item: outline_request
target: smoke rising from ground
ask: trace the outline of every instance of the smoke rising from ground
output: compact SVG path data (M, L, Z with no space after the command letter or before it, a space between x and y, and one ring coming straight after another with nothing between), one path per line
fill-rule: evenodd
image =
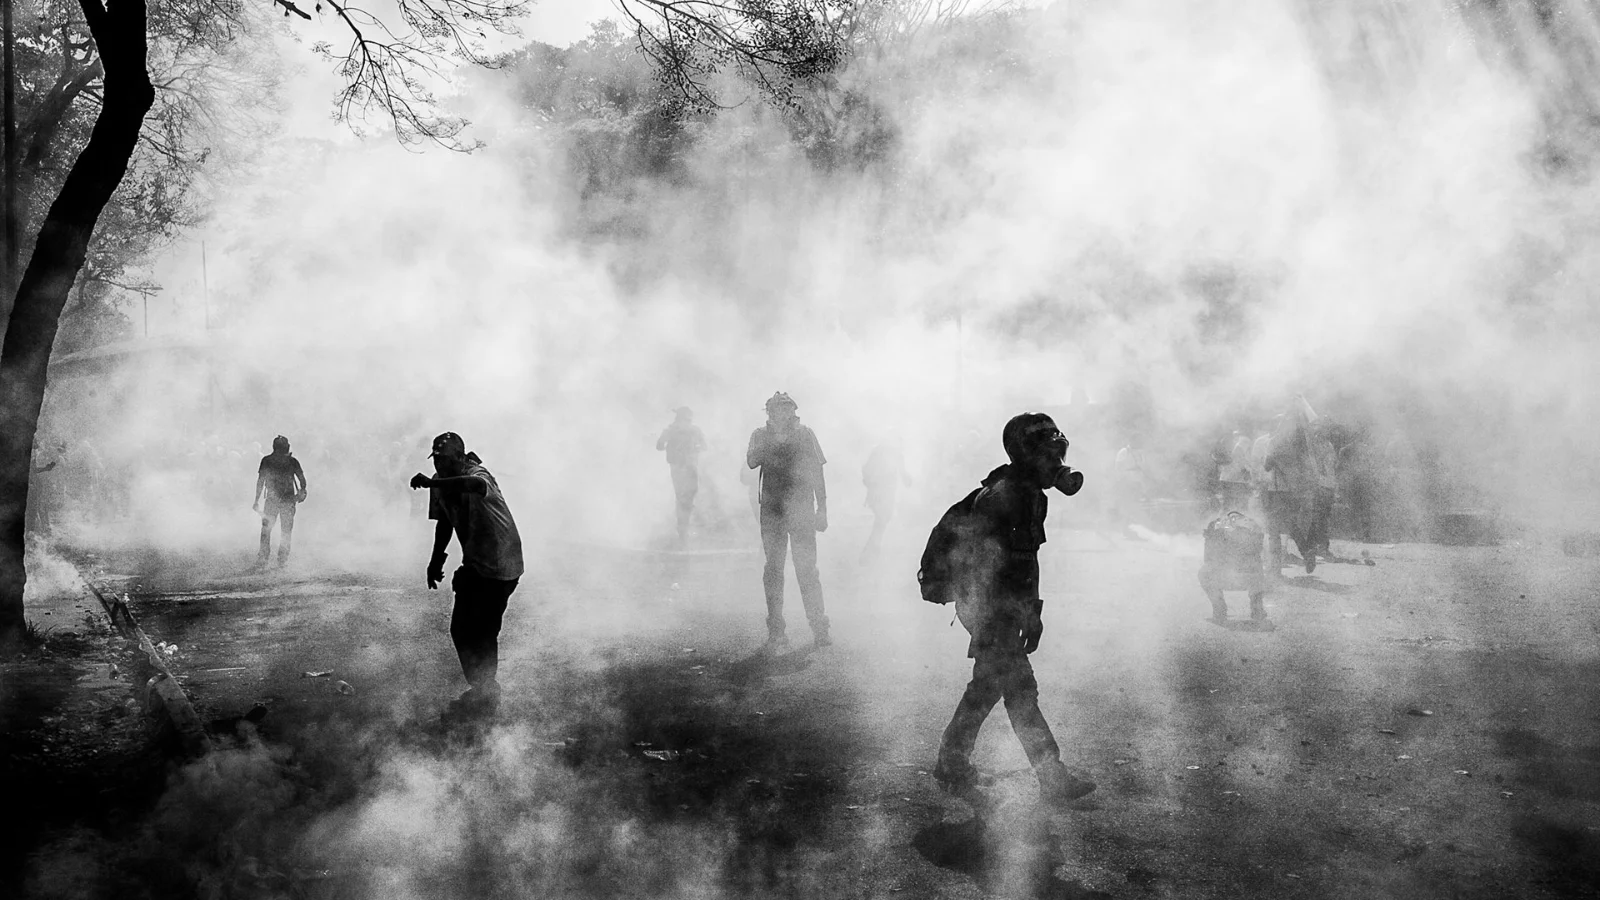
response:
M223 357L226 499L203 503L145 470L136 491L148 540L254 551L254 519L245 512L259 444L289 435L312 483L295 550L322 565L422 572L430 528L403 482L426 465L427 437L457 430L499 478L530 547L530 569L560 541L646 547L671 532L671 492L655 440L676 406L690 404L708 438L703 493L752 545L740 467L765 397L787 390L824 447L836 529L823 537L824 584L838 586L860 539L860 464L885 434L901 435L916 479L877 590L908 598L915 551L934 515L1000 461L999 426L1021 409L1106 400L1128 381L1144 385L1173 429L1225 428L1243 403L1276 413L1293 394L1372 417L1374 428L1437 447L1464 493L1526 525L1578 524L1592 514L1573 501L1595 487L1591 279L1600 257L1590 184L1539 165L1551 129L1547 88L1510 61L1483 24L1448 11L1353 2L1327 11L1276 2L1057 4L989 50L1025 73L966 83L862 66L853 77L875 90L903 140L890 165L824 174L783 143L771 117L744 106L709 123L682 179L639 181L607 197L584 197L558 135L492 92L463 98L494 142L471 157L288 139L218 213L209 275L225 327L212 336ZM721 824L642 833L623 809L577 804L587 786L524 758L536 736L507 729L476 757L399 752L378 759L374 791L314 822L317 837L371 862L372 897L471 894L462 847L496 861L565 858L574 833L640 868L603 874L609 885L659 896L696 895L730 846ZM98 446L150 447L152 419L189 436L194 413L165 407L159 392L108 413L90 429ZM957 667L955 640L919 645L909 598L892 639L906 663ZM1087 472L1091 504L1123 433L1098 433L1076 442L1068 461ZM568 635L622 627L574 600L533 595L512 601L548 605ZM1079 635L1070 646L1087 678L1106 646ZM507 634L508 653L532 653L547 634ZM545 890L570 871L559 867L515 887ZM605 203L627 231L589 229ZM1161 537L1188 565L1192 541ZM748 607L727 614L758 621L757 584ZM1054 501L1053 528L1073 506Z

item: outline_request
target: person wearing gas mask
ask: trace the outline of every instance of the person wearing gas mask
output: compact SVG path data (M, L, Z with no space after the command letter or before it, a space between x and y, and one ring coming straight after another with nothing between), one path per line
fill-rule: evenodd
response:
M467 452L462 437L447 431L433 439L431 455L437 472L432 478L418 472L409 482L413 490L429 488L429 518L436 521L432 555L425 575L430 591L443 581L448 546L452 533L458 538L463 564L454 572L450 583L455 596L449 631L469 688L451 707L454 714L492 713L498 704L498 638L508 601L524 571L520 536L504 496L495 479L476 454Z
M783 609L785 558L792 547L795 571L805 612L817 647L828 647L831 641L817 562L816 534L828 530L826 486L823 471L826 460L814 432L798 420L796 403L786 393L778 392L766 401L767 424L753 431L747 451L747 468L760 470L759 516L765 560L763 583L767 607L768 651L781 652L788 647Z
M1046 802L1070 802L1095 790L1094 783L1075 777L1061 761L1059 746L1038 705L1038 685L1028 656L1038 648L1043 632L1037 549L1046 541L1047 489L1053 487L1069 497L1081 489L1084 476L1064 464L1068 441L1048 415L1026 412L1011 419L1003 428L1002 441L1009 462L991 471L968 501L964 543L950 552L964 588L954 598L957 615L971 636L967 655L973 660L973 675L942 737L934 776L943 789L958 793L993 781L969 762L981 727L994 705L1003 699L1011 724L1034 770Z

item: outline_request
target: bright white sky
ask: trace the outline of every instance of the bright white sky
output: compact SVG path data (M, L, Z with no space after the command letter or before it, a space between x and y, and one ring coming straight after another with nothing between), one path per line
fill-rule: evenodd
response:
M566 46L586 36L591 22L602 19L616 17L618 13L610 0L541 0L533 5L522 29L526 37L556 46Z

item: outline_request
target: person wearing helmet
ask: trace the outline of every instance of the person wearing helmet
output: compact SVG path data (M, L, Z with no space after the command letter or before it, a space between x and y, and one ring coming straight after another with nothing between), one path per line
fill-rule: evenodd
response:
M252 508L261 515L262 523L256 569L267 568L270 555L271 532L274 522L279 523L280 537L277 559L279 567L285 566L290 555L297 503L305 501L307 494L307 482L300 462L291 453L289 439L280 434L273 439L273 452L261 459Z
M436 521L432 555L425 575L430 591L443 581L450 535L457 536L463 563L452 575L451 586L455 596L449 631L469 688L451 707L451 713L470 715L493 712L499 702L498 639L508 601L524 571L520 534L498 483L476 454L466 450L463 439L454 432L443 432L433 440L431 456L437 472L432 478L418 472L409 483L413 490L429 488L429 517Z
M828 530L827 501L823 467L826 461L814 432L798 420L796 403L786 393L777 392L766 402L767 424L752 433L747 452L747 468L760 470L759 516L765 560L763 583L767 607L768 649L777 653L787 648L786 626L783 613L784 567L787 553L792 546L795 572L805 612L818 648L832 644L817 563L816 533Z
M953 561L964 570L960 580L974 588L960 592L954 601L958 617L971 636L967 656L973 660L973 675L941 739L934 775L941 788L958 794L991 781L969 762L981 727L994 705L1003 699L1012 726L1033 768L1044 799L1058 803L1077 799L1095 790L1094 783L1075 777L1062 762L1059 746L1038 705L1038 685L1028 656L1038 648L1043 632L1037 549L1046 541L1044 526L1048 505L1045 489L1053 487L1070 496L1080 491L1084 477L1064 464L1068 441L1048 415L1027 412L1011 419L1004 428L1001 442L1010 462L991 471L971 500L973 545L961 551Z
M676 521L679 546L687 543L688 529L699 484L698 471L698 458L705 448L705 438L700 428L694 424L692 408L685 406L674 410L675 420L663 431L656 444L656 450L665 452L671 475L676 501Z

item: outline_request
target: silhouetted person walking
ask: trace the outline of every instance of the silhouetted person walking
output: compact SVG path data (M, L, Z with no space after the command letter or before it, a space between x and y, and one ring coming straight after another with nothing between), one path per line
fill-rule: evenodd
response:
M831 642L817 562L816 534L828 528L826 491L823 469L826 459L812 430L799 422L796 403L785 393L777 392L766 402L767 424L752 433L747 453L747 467L760 470L760 526L765 556L763 583L767 605L768 649L779 653L788 646L783 611L785 557L791 547L803 605L817 646L827 647Z
M665 452L671 475L676 501L676 524L679 545L687 543L688 530L699 485L698 470L700 453L705 449L705 440L701 429L693 423L693 411L685 405L675 410L675 421L666 428L658 439L655 449Z
M429 517L436 522L432 553L426 575L430 591L443 581L447 549L453 531L462 552L462 565L455 570L450 584L455 594L450 633L469 687L453 706L460 713L491 712L498 704L498 637L507 603L524 570L520 535L505 499L495 479L475 454L467 453L462 437L447 431L434 438L431 455L437 472L431 477L418 473L409 481L412 489L430 488Z
M1043 632L1037 549L1046 541L1044 526L1048 505L1045 488L1053 487L1070 496L1082 488L1083 476L1063 464L1068 441L1048 415L1027 412L1010 420L1002 431L1003 446L1010 462L993 470L973 493L950 511L935 530L919 576L925 598L955 604L957 615L971 636L967 655L974 660L972 677L942 737L934 776L943 788L957 793L991 781L969 762L982 725L995 704L1003 699L1011 724L1033 768L1045 800L1060 802L1079 798L1096 789L1093 783L1074 777L1061 762L1059 745L1039 708L1037 682L1028 656L1038 648ZM948 542L939 538L953 516L960 521ZM943 596L929 597L931 590L947 591Z
M265 569L269 562L271 532L274 522L278 523L280 532L277 560L280 567L286 565L291 549L297 504L306 500L308 485L300 462L292 455L290 441L282 434L273 439L273 452L261 459L252 509L261 514L262 523L256 569Z

